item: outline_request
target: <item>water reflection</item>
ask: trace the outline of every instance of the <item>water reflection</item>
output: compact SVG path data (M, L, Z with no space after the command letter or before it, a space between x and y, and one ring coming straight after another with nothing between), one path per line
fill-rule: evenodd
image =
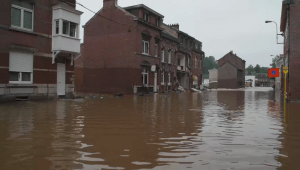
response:
M127 96L123 98L68 100L60 100L56 102L31 102L13 103L0 105L0 169L53 169L57 170L70 169L190 169L296 169L300 153L300 120L299 115L300 105L296 103L289 104L289 110L285 120L283 114L280 95L270 89L257 88L243 91L215 91L199 93L180 93L158 94L151 96Z

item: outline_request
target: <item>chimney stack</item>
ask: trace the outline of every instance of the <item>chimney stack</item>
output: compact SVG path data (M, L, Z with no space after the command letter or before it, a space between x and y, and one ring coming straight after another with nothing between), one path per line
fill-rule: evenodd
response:
M112 5L113 7L118 5L118 0L103 0L103 8L110 8Z
M179 30L179 24L171 24L170 26L178 30Z

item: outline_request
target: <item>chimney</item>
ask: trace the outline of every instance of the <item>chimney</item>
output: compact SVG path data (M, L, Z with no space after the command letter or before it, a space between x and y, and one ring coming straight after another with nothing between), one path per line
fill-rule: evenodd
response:
M113 6L113 7L118 5L118 0L103 0L103 8L108 8L112 6Z
M179 30L179 24L171 24L171 28L172 27L176 29Z

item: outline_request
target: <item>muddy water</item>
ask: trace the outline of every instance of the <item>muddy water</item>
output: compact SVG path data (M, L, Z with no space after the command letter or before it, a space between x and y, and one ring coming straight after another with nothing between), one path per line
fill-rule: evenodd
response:
M268 88L255 88L250 90L240 91L215 91L199 93L182 93L158 94L151 96L127 96L123 98L63 100L55 102L24 102L0 104L0 169L8 170L12 169L29 170L36 169L41 170L52 169L56 170L83 169L91 170L102 169L143 169L172 170L193 169L197 170L254 169L264 170L275 169L300 169L300 104L290 103L288 113L285 117L280 99L280 93L276 93Z

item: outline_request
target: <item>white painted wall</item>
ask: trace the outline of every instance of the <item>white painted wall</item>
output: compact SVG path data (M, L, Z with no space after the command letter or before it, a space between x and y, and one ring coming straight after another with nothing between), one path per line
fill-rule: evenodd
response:
M249 82L247 80L251 79L252 81L252 87L255 87L255 76L245 76L245 83Z
M56 35L52 37L52 51L64 51L71 52L80 53L80 39L75 38L73 37L69 37L62 35Z
M207 71L209 71L209 82L217 82L218 80L218 69L212 69Z

